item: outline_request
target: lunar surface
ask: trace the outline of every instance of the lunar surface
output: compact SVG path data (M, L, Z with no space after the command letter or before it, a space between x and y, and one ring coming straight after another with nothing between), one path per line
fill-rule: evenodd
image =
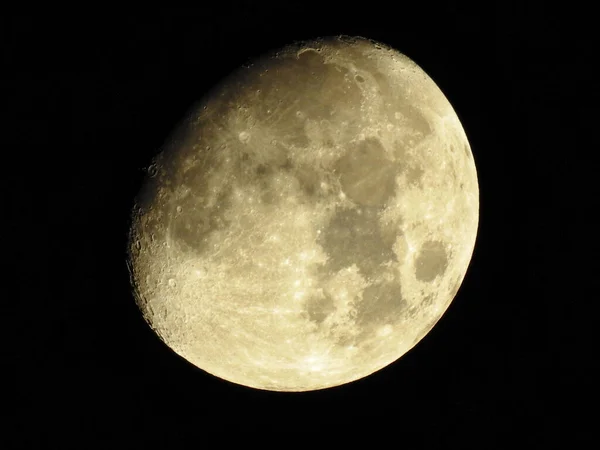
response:
M479 203L476 168L467 137L452 106L433 80L409 58L385 45L366 39L340 36L298 43L267 55L233 73L201 100L154 160L134 208L129 243L129 264L136 300L148 324L171 349L197 367L224 380L259 389L278 391L309 391L340 385L368 376L400 358L430 331L454 298L468 268L477 235Z

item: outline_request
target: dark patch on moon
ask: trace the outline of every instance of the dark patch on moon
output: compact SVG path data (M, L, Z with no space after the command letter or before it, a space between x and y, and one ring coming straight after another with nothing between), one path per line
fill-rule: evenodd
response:
M356 81L360 83L362 83L366 80L360 75L356 75L355 78Z
M372 207L363 207L359 209L340 210L334 217L318 238L318 242L329 257L325 267L327 271L333 273L350 266L356 264L362 275L368 278L379 273L381 269L380 264L396 259L391 243L383 234L380 229L378 215L379 209Z
M254 166L253 175L252 172L246 182L250 184L257 184L260 190L260 199L263 204L273 204L277 203L281 200L280 193L272 186L273 178L277 173L291 172L294 168L293 162L289 158L281 159L270 164L260 163Z
M259 164L256 168L256 170L255 171L257 176L260 177L265 175L269 172L268 167L262 164Z
M293 168L293 163L287 158L281 158L275 161L270 161L267 163L260 163L253 165L249 165L248 177L245 181L251 183L258 180L264 183L270 180L276 173L288 171Z
M381 237L383 244L391 248L395 244L396 240L399 236L403 234L401 227L402 227L403 221L402 217L399 217L394 220L380 224L380 229Z
M328 293L324 293L321 295L314 295L307 299L305 305L305 309L309 320L319 325L332 313L335 311L335 306L332 298Z
M467 157L470 159L472 156L469 146L466 143L464 146L464 150Z
M306 195L310 197L314 196L320 191L321 178L318 172L312 168L308 166L302 166L297 168L295 174L299 181L301 188Z
M305 48L296 53L294 57L270 57L259 60L252 70L240 71L233 76L233 82L239 89L240 93L234 104L257 105L250 109L250 115L257 128L264 130L286 147L307 148L312 144L321 146L320 142L311 142L305 128L307 120L319 123L323 120L328 120L332 123L330 129L339 131L335 138L331 136L324 136L325 146L332 146L335 140L343 141L348 140L356 135L363 119L359 113L363 99L362 91L348 69L324 58L318 50ZM261 92L260 106L256 104L256 90ZM328 128L321 125L321 132ZM232 113L224 113L225 118Z
M225 218L226 211L230 205L230 191L226 190L221 192L213 206L208 206L203 202L199 202L196 195L191 195L181 200L178 204L181 208L181 213L174 216L171 221L170 228L172 238L189 250L197 253L201 253L208 249L208 237L213 231L223 229L229 227L230 221Z
M294 164L292 159L288 156L283 163L280 168L287 171L291 170L294 168Z
M271 183L272 177L276 170L272 165L258 164L255 168L254 173L256 174L247 182L256 183L260 190L260 201L265 204L272 204L278 202L279 199L278 194L280 193L274 191L271 187Z
M394 195L396 185L395 178L398 172L398 167L387 158L384 147L377 138L368 138L357 144L336 162L335 171L340 174L342 189L349 198L362 205L379 206L385 205L389 198Z
M364 289L362 299L355 302L354 306L356 311L356 322L358 327L362 329L372 330L377 327L396 322L406 309L407 305L403 298L400 284L395 281L381 281Z
M432 281L438 276L442 275L445 271L448 265L448 257L444 243L431 240L432 241L427 241L423 244L417 257L415 263L416 270L415 274L417 279L421 281L428 282Z
M329 119L334 111L346 111L357 110L360 106L363 93L348 75L349 70L334 63L326 62L322 53L315 49L307 48L300 50L294 58L268 58L258 63L258 67L263 68L245 74L242 83L245 92L254 92L260 89L262 96L262 107L253 112L258 122L268 125L273 121L277 121L277 127L271 128L282 134L281 140L286 142L299 134L299 129L285 129L296 124L304 125L303 117L315 120ZM296 111L301 111L301 117L296 116Z

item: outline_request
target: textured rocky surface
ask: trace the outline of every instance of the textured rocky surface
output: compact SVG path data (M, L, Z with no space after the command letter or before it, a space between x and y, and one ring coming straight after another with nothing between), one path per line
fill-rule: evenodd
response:
M339 38L299 44L268 56L231 75L206 98L179 131L168 149L155 160L154 172L139 198L132 229L131 259L139 306L151 326L169 346L193 364L221 378L261 389L301 391L329 387L361 378L397 360L428 332L450 304L465 274L474 247L478 218L478 191L476 170L466 136L450 104L431 79L408 58L380 44L362 39Z

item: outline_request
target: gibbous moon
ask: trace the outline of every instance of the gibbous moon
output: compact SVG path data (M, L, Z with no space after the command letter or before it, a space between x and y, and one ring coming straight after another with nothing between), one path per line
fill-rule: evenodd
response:
M148 324L172 350L202 370L233 383L271 391L309 391L341 385L368 376L400 358L427 334L450 305L465 275L476 241L479 206L477 172L467 138L453 107L431 78L408 57L382 44L366 39L341 36L290 45L237 70L211 91L187 117L149 169L148 178L137 199L132 216L128 263L138 305Z

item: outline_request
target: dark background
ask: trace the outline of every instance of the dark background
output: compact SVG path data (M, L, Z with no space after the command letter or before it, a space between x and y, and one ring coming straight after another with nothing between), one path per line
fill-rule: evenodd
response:
M408 8L401 3L224 3L194 9L45 11L6 14L2 19L2 107L5 113L2 176L7 185L3 216L8 227L3 237L8 272L3 317L8 333L3 358L8 383L4 385L10 448L57 444L72 439L88 445L99 442L169 443L188 440L202 446L205 434L218 431L225 444L253 435L264 439L279 431L353 437L355 429L392 438L403 447L492 447L502 442L540 447L564 438L573 443L591 433L583 422L572 428L569 421L580 411L560 406L591 378L583 371L592 356L572 341L568 325L580 319L567 308L555 307L555 299L567 304L581 299L577 284L567 289L562 282L572 276L587 277L573 252L584 229L572 227L581 210L571 198L582 190L580 170L591 161L581 156L582 136L593 128L592 28L585 23L586 11L551 11L545 5L503 2L478 9L447 3ZM438 324L412 351L390 366L365 379L331 390L294 394L259 391L221 381L197 369L165 347L142 320L134 304L124 259L129 212L149 161L189 109L218 80L253 57L296 40L337 34L358 35L385 42L411 57L434 79L453 105L469 137L478 170L481 208L478 239L468 274L454 302ZM576 336L580 343L591 337L591 328L583 328ZM550 328L550 318L561 320Z

